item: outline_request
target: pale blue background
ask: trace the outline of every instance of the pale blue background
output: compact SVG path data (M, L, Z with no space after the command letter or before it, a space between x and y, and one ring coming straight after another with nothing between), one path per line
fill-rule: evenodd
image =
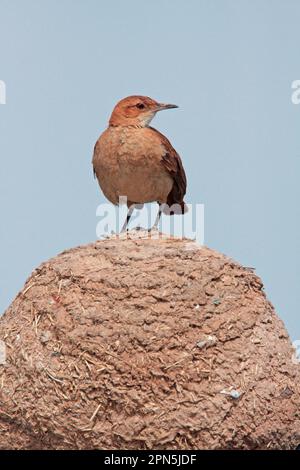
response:
M243 264L256 267L265 284L267 293L294 339L300 338L299 306L300 302L299 231L300 107L291 103L291 82L300 78L300 0L108 0L0 0L0 78L7 84L7 105L0 105L0 203L1 217L0 248L1 258L0 275L1 285L0 312L6 308L35 266L66 248L95 240L96 207L103 199L93 178L90 164L94 142L105 126L113 105L124 96L137 93L180 105L180 109L161 113L152 124L167 134L183 158L188 177L188 202L203 202L206 208L206 244L231 256Z

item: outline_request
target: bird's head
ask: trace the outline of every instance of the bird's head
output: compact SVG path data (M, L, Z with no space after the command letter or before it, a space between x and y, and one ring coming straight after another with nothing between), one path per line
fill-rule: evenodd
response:
M162 110L176 108L179 106L168 104L159 103L149 97L143 96L129 96L118 102L113 111L109 121L109 126L131 126L144 127L148 126L151 121L157 112Z

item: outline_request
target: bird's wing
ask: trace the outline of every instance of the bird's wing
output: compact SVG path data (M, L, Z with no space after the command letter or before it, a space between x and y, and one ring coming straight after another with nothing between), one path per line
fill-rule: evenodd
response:
M98 142L99 141L97 141L94 147L93 157L92 161L93 171L94 178L98 177L97 176L95 166L95 160L97 156L98 150L97 151Z
M169 173L173 180L173 186L171 191L169 194L167 203L170 207L174 204L180 204L184 209L184 204L183 199L186 193L187 181L185 171L180 157L169 141L165 136L155 129L151 127L149 127L159 138L162 144L165 151L162 156L161 162L166 171Z

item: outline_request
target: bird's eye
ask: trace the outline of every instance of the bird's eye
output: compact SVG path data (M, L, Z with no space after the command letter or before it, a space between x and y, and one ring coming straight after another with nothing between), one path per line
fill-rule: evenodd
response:
M145 107L146 106L142 103L138 103L137 105L136 103L136 107L139 109L144 109Z

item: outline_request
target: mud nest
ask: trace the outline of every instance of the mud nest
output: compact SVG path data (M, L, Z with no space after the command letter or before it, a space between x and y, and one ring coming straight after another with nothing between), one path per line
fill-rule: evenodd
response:
M188 240L165 239L155 240L131 232L126 240L109 239L66 251L35 270L0 321L0 338L6 345L6 362L0 366L0 448L17 449L235 449L296 448L300 441L300 425L299 366L292 362L293 349L284 326L264 294L262 282L251 269L244 268L225 256Z

